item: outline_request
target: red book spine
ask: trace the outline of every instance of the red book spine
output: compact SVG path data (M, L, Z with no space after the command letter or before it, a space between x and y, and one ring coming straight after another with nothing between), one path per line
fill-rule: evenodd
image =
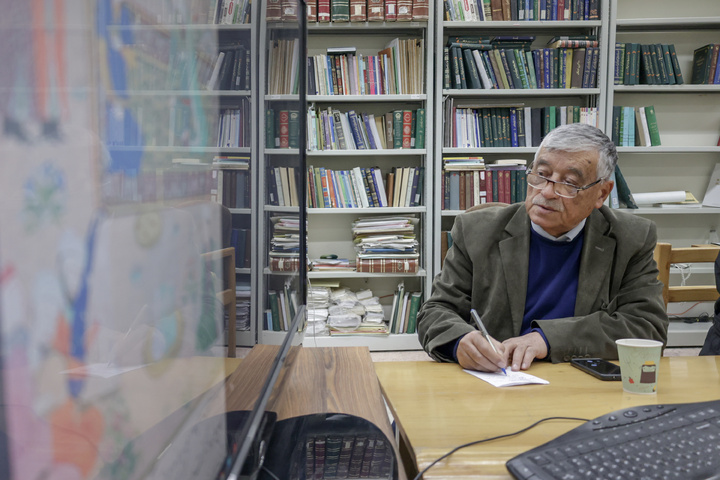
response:
M397 21L397 0L385 0L385 21Z
M356 262L356 271L364 273L417 273L419 266L419 262L417 258L403 259L386 258L370 259L362 259L358 258Z
M299 267L299 258L295 257L271 257L270 260L269 270L276 272L282 272L297 271Z
M280 113L279 123L280 133L279 137L280 141L279 148L289 148L289 111L283 109Z
M282 13L281 0L268 0L266 11L266 20L269 22L276 21L280 21L282 17Z
M488 171L486 173L486 184L485 182L486 187L485 192L486 190L486 196L487 202L492 202L494 193L493 192L493 186L492 177L498 172Z
M402 148L411 148L412 126L412 111L406 109L403 113L403 120L402 143Z
M330 22L330 0L317 0L318 4L318 13L317 11L318 22Z
M308 0L307 5L307 21L310 22L317 22L317 0Z
M412 20L413 0L397 0L397 21L408 21Z
M429 0L414 0L412 8L412 20L417 21L429 20Z
M385 8L383 0L367 0L367 21L385 21Z
M350 21L367 21L367 8L365 0L350 0Z
M297 21L298 17L297 5L294 0L282 0L282 21Z

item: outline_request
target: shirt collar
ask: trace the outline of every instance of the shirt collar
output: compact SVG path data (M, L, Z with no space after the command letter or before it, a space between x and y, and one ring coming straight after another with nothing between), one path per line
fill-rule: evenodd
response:
M553 241L562 242L570 242L574 240L577 236L583 229L587 219L583 219L579 224L569 231L559 237L556 237L546 232L542 227L531 221L531 225L533 230L541 236L545 238Z

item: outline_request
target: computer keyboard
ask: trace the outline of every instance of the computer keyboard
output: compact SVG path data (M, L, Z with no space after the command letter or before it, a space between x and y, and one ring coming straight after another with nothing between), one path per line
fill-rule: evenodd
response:
M691 480L720 479L720 400L708 402L664 405L649 405L618 410L589 421L543 445L518 455L506 463L508 470L518 480L558 480L593 479L641 480L662 479Z

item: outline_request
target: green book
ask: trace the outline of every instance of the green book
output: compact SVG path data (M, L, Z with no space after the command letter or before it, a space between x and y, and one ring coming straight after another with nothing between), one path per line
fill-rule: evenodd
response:
M349 0L333 0L331 3L331 18L332 22L349 22L349 15L350 11Z
M537 89L538 85L536 73L532 51L528 50L524 52L525 59L525 63L527 68L527 75L529 84L531 89Z
M660 146L661 144L659 130L657 122L656 113L653 106L646 106L644 108L648 126L652 146Z
M477 68L474 61L472 50L468 49L462 49L462 53L464 62L464 69L466 73L468 88L475 89L482 89L482 85Z
M402 148L403 117L403 110L395 110L393 113L393 148L398 149Z
M275 147L275 113L273 109L267 109L266 113L266 117L265 130L266 143L265 147L270 149Z
M271 314L272 322L272 327L273 331L281 331L280 321L279 302L277 292L271 289L268 293L268 301L270 305Z
M425 147L426 114L424 108L418 108L417 111L416 132L415 135L415 149L424 149Z
M663 61L665 66L665 70L667 75L668 84L676 84L676 78L674 73L674 69L670 52L669 45L665 44L661 44L660 47L662 51L663 55Z
M695 50L693 56L693 66L691 80L691 84L707 84L713 82L710 78L710 71L713 48L713 44L707 44Z
M288 130L289 130L288 134L289 146L291 148L299 148L299 111L295 110L291 110L289 113Z
M680 85L684 83L682 72L680 68L674 44L668 44L668 48L670 52L671 59L673 66L673 72L675 76L676 84Z
M663 47L661 44L654 44L655 54L655 60L657 64L657 69L659 76L659 83L664 85L668 85L671 83L667 72ZM674 84L674 75L671 75L673 79Z
M626 208L634 209L638 208L633 198L630 190L620 170L619 166L616 165L615 173L618 197L621 208L624 204Z
M410 297L409 302L410 303L409 307L408 322L406 330L406 333L412 334L416 333L417 320L417 316L419 308L422 302L422 292L413 292Z

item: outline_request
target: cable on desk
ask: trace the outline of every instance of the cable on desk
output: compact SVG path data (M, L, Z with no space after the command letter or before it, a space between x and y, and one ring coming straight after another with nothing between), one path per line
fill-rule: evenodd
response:
M567 420L585 422L589 421L589 419L574 417L564 417L560 416L558 417L550 417L544 418L520 430L510 433L471 442L455 447L447 453L438 458L416 475L413 480L418 480L433 466L440 461L448 457L457 451L464 448L475 445L491 441L518 435L527 431L546 421L555 420Z

